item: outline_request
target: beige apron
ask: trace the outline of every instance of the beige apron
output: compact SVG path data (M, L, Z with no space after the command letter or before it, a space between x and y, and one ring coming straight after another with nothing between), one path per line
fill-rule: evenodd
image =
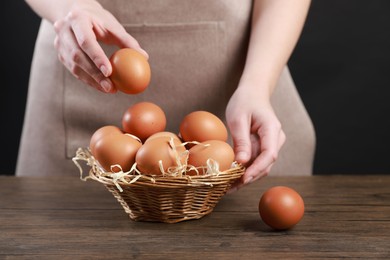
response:
M243 68L248 40L252 1L222 0L218 1L202 0L193 1L189 0L106 0L100 2L123 24L126 30L138 40L143 48L149 53L152 72L151 84L146 91L138 95L129 95L118 93L114 95L101 93L75 79L58 60L53 44L55 35L52 25L43 19L38 35L32 65L24 126L22 135L16 172L17 176L62 175L78 175L78 170L71 160L78 147L86 147L93 132L99 127L109 124L121 125L121 117L125 110L134 103L141 101L151 101L161 106L166 113L168 122L167 130L177 132L181 119L188 113L195 110L207 110L214 113L224 120L225 107L237 84ZM276 111L287 135L287 141L282 150L271 174L278 175L311 175L315 143L314 129L296 90L287 68L283 72L272 99ZM108 56L116 49L112 47L103 46Z

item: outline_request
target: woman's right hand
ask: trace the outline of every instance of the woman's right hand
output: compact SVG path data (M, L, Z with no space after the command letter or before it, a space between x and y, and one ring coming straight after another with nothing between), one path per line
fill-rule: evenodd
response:
M113 15L94 0L78 0L73 3L68 13L62 18L54 22L54 26L56 34L54 44L57 51L59 59L70 72L77 78L87 84L101 91L108 93L114 93L117 91L108 77L111 75L112 69L111 63L100 45L98 41L111 45L115 45L121 48L127 47L135 49L140 52L148 58L148 54L142 49L136 39L129 35L124 28Z

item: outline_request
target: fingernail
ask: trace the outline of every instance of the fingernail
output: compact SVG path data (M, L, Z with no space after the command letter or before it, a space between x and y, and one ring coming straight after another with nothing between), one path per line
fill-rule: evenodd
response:
M112 88L110 83L106 80L102 80L100 83L101 87L103 88L105 92L109 93L110 92Z
M236 156L237 160L237 161L242 162L244 162L246 160L247 156L248 155L244 152L238 152Z
M248 184L252 182L253 178L253 176L250 176L244 180L244 184Z
M108 71L105 65L102 65L100 68L100 70L106 78L107 77L110 75L108 75Z
M145 50L141 49L140 48L140 52L147 58L145 59L149 59L149 55L148 54Z

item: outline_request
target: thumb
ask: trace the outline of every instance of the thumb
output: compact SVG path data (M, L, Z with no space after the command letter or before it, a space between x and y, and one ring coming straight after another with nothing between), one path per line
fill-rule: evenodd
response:
M149 54L141 47L139 43L134 37L129 34L125 33L119 38L120 42L118 45L120 45L123 49L124 47L131 48L132 48L139 52L147 59L149 59Z
M251 155L251 150L250 131L250 127L249 123L245 118L241 118L241 119L230 126L230 131L232 136L236 161L243 164L247 163L250 159Z
M101 28L97 25L94 29L98 39L107 44L112 45L116 45L121 48L130 48L134 49L142 54L147 59L149 59L149 56L147 52L142 48L137 40L125 30L125 29L119 22L115 22L107 29ZM110 33L105 32L108 30Z

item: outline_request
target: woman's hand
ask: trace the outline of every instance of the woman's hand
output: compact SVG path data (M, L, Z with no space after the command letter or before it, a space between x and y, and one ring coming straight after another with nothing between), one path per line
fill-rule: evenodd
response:
M246 167L246 171L242 178L231 188L229 192L233 192L243 186L261 178L269 173L278 156L279 151L285 142L286 137L281 127L281 124L276 116L268 98L262 96L255 86L244 86L240 85L237 89L229 101L226 111L226 117L228 126L233 139L234 149L237 162L241 163Z
M310 4L310 0L297 1L281 0L255 0L253 9L250 40L244 70L238 87L228 103L226 114L227 122L233 139L236 156L236 160L247 167L246 172L238 183L232 187L231 192L268 174L277 158L280 150L286 139L285 135L270 103L271 96L283 69L287 63L301 32Z
M111 45L116 45L121 48L126 47L134 48L147 57L149 56L140 46L136 40L130 35L125 30L112 14L106 10L97 2L93 0L80 0L73 2L65 16L55 21L54 26L57 35L54 43L57 50L59 59L74 76L89 85L101 91L108 93L114 93L117 91L108 77L111 75L112 69L110 62L103 50L98 41Z

